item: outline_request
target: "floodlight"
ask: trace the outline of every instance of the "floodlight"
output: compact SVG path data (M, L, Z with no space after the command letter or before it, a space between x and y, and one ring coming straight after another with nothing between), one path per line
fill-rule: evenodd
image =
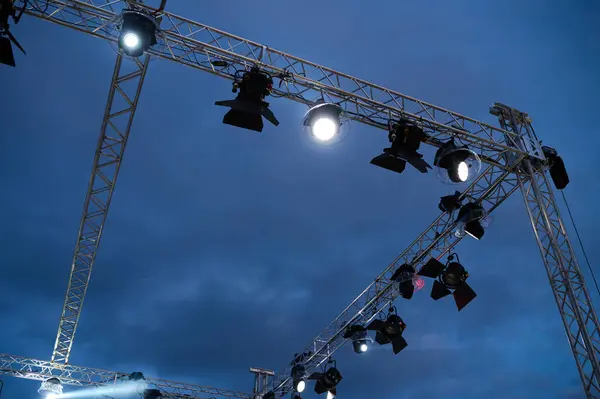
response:
M262 116L274 125L278 126L279 122L273 113L269 108L269 103L264 101L264 98L270 94L272 90L273 80L269 74L260 70L259 68L254 67L249 71L237 71L234 79L232 92L239 93L234 100L216 101L214 105L229 107L232 109L225 114L222 122L229 125L259 132L262 132L263 126Z
M305 366L298 364L293 366L291 371L291 375L293 382L293 387L296 392L301 393L304 391L306 383L305 382Z
M413 280L415 276L415 270L413 266L409 264L403 264L394 272L390 280L396 282L398 287L399 292L402 297L406 299L411 299L414 293L415 288L414 285Z
M337 394L336 389L337 386L343 378L339 370L335 367L335 361L331 360L330 359L329 363L333 363L334 365L330 367L324 372L316 372L311 374L308 379L312 380L316 380L314 391L319 395L328 392L334 396Z
M421 143L428 137L422 129L406 120L401 120L397 122L393 121L388 121L388 139L392 147L383 149L383 153L372 159L370 163L376 166L401 174L404 170L407 162L422 173L426 173L431 167L427 162L422 159L423 155L417 152Z
M456 221L457 226L454 234L458 237L463 237L464 235L468 235L478 240L482 238L485 232L485 227L489 224L488 214L480 204L473 202L469 202L460 208Z
M386 320L377 319L372 321L367 327L367 330L372 330L376 331L375 341L381 345L392 344L394 354L397 354L405 348L406 348L408 344L402 335L406 327L406 325L401 318L397 316L395 307L391 307L388 316Z
M163 396L159 389L145 389L143 392L142 398L145 399L158 399L162 397Z
M158 28L156 19L152 16L144 12L128 9L122 11L119 41L118 39L119 48L127 55L134 57L139 57L152 46L157 43L156 35Z
M55 399L61 396L63 392L63 387L61 382L57 377L52 377L42 382L39 389L38 388L38 393L45 399Z
M557 190L561 190L565 188L570 182L566 168L564 162L555 149L546 146L542 146L542 150L544 154L548 161L549 170L551 178Z
M448 257L448 261L446 266L433 257L422 267L418 274L422 276L436 279L433 284L431 296L435 301L452 293L458 310L460 311L476 297L476 293L472 289L467 283L468 273L465 269L459 262L458 255L454 254ZM455 257L457 261L453 261Z
M368 344L370 340L368 336L366 328L360 325L352 325L347 328L345 332L343 337L346 339L352 339L353 347L354 352L359 354L367 352L368 348Z
M15 24L18 23L26 7L27 3L20 9L18 15L12 1L0 1L0 64L3 64L14 67L16 66L12 46L13 44L26 55L25 51L9 30L9 18L12 18Z
M441 197L438 207L440 211L444 212L451 213L461 208L462 204L460 200L461 192L455 191L454 195L449 195Z
M347 123L347 118L342 108L337 104L324 102L321 98L315 106L311 107L305 114L303 118L303 126L307 128L311 137L321 143L328 143L336 141L341 137L342 127Z
M473 180L479 174L481 167L481 161L478 155L473 151L469 149L466 145L460 146L456 145L454 137L441 146L437 151L434 158L434 165L436 168L436 174L441 181L450 184L458 184L467 183Z
M275 393L271 391L267 392L262 398L263 399L275 399Z

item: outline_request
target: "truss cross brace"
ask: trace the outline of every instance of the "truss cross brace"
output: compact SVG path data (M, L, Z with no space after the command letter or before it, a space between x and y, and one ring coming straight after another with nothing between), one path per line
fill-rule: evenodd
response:
M129 61L119 52L117 57L93 164L72 263L70 276L52 357L52 362L63 363L68 362L83 304L107 215L125 148L131 128L149 61L149 55L142 61L135 59ZM133 71L125 71L124 62L133 66Z

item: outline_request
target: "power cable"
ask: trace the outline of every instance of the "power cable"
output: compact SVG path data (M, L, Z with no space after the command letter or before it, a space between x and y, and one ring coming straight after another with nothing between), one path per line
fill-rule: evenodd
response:
M569 205L563 190L558 190L560 191L573 227L585 260L592 277L598 295L600 295L600 289L594 272L582 242L582 240L576 225Z

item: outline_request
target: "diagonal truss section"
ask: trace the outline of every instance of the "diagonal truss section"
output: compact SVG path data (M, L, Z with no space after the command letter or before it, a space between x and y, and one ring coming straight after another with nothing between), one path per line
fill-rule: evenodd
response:
M128 63L132 70L125 68L123 55L118 53L95 156L77 239L66 295L52 357L53 362L68 363L70 353L100 240L125 148L149 61L149 55L142 61L135 59Z
M547 166L542 162L525 160L519 172L519 184L548 276L580 375L587 398L600 398L600 325L561 217L547 173ZM523 132L522 137L534 137L531 120L522 112L501 105L496 109L502 127L515 131Z
M57 363L0 353L0 374L8 375L20 378L42 381L52 377L59 378L62 384L83 387L109 385L118 382L120 378L129 374L123 373ZM181 383L160 379L145 379L150 388L159 389L165 398L188 398L235 399L250 399L251 395L246 393L203 386L193 384Z
M456 224L451 214L443 213L401 254L325 329L307 345L301 353L312 352L304 364L307 374L314 371L346 342L343 336L347 326L355 324L366 325L389 306L400 294L391 278L398 267L405 263L411 263L417 270L431 257L441 258L450 251L461 239L455 236L454 232ZM516 175L497 166L491 165L463 192L463 198L479 202L488 212L492 212L519 187ZM274 389L279 397L292 391L291 365L277 373L274 380Z
M427 143L437 146L454 135L479 152L485 162L490 162L498 152L511 152L521 156L526 153L516 144L519 140L516 134L368 82L254 42L167 12L160 12L161 30L158 44L149 51L153 55L228 78L237 70L256 65L275 76L285 76L281 86L275 88L275 94L310 105L320 98L340 104L354 120L380 128L387 129L387 120L401 116L430 129L432 135ZM128 7L125 0L29 0L28 14L114 42L118 39L117 26L121 9ZM136 7L149 12L157 12L153 8L139 3ZM533 157L542 158L537 147L528 152ZM215 60L225 61L228 65L218 67L213 64ZM509 167L504 158L500 158L501 165ZM17 0L15 4L23 7L23 0Z

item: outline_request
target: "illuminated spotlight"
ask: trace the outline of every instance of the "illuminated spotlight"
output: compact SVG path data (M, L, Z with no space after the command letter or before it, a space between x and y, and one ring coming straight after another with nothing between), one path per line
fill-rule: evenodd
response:
M472 289L467 283L468 273L460 263L457 255L454 254L448 257L448 261L446 266L433 257L426 263L418 273L422 276L436 279L433 284L431 296L435 301L450 294L453 294L456 305L459 311L472 301L476 297L476 293ZM456 256L456 261L453 260Z
M0 1L0 64L3 64L14 67L16 66L12 46L13 44L26 55L26 52L9 30L9 18L12 18L16 25L18 23L22 15L26 5L21 8L17 16L16 11L11 1Z
M143 392L142 398L145 399L158 399L162 397L163 396L159 389L145 389Z
M343 110L339 105L332 103L325 103L323 99L320 99L317 104L309 109L303 117L303 125L308 131L311 137L316 141L322 144L325 143L331 144L340 141L344 136L341 131L346 127L349 120Z
M477 176L481 168L481 161L478 155L473 151L469 149L467 145L459 146L456 145L453 138L440 147L437 151L434 158L434 165L436 169L436 174L439 180L446 183L453 184L458 184L470 182Z
M456 225L455 236L460 237L458 238L468 235L478 240L482 238L485 233L485 228L489 226L491 219L486 211L480 204L473 202L469 202L460 208L456 221Z
M449 195L441 197L438 207L440 211L448 213L452 213L462 207L462 203L460 198L462 194L457 190L453 195Z
M156 21L154 17L143 12L127 9L122 12L122 22L120 28L120 33L118 43L120 48L126 55L134 57L139 57L152 46L157 43L156 34L158 29Z
M367 352L370 339L367 332L366 328L360 325L353 325L348 327L347 328L343 337L346 339L352 339L354 353L360 353L358 354Z
M61 396L63 392L63 387L59 379L55 377L53 377L42 382L38 391L41 396L46 399L55 399Z
M421 143L428 137L423 129L413 124L406 120L401 120L397 122L393 121L388 121L388 139L391 144L391 148L384 148L382 154L372 159L370 163L376 166L401 174L404 170L407 162L422 173L427 173L431 167L427 162L423 160L423 155L417 152Z
M232 109L225 114L222 122L229 125L259 132L262 132L263 126L262 116L274 125L278 126L279 122L273 113L269 108L269 103L264 101L265 97L271 94L273 83L272 77L258 68L254 67L247 71L236 71L233 84L232 92L236 93L239 92L234 100L216 101L214 105L229 107Z
M305 378L305 367L302 365L296 364L298 365L293 366L291 371L291 375L293 382L293 388L295 392L302 393L305 389L306 385Z
M561 190L565 188L570 182L566 168L564 162L555 149L546 146L542 146L542 151L548 162L549 170L551 178L557 190Z
M319 395L328 392L328 397L330 393L333 396L337 395L336 388L343 378L341 374L337 368L334 360L329 360L328 364L329 363L334 365L330 367L324 372L316 372L312 374L307 378L311 380L316 380L314 391Z
M390 279L393 282L397 283L397 288L399 292L400 296L406 299L411 299L414 293L415 288L413 280L415 276L415 270L413 266L409 264L403 264L394 272Z
M396 313L396 308L391 306L386 320L374 320L367 326L367 330L371 330L376 331L375 341L381 345L392 344L394 354L397 354L405 348L406 348L408 344L402 335L406 327L406 325L400 317Z

